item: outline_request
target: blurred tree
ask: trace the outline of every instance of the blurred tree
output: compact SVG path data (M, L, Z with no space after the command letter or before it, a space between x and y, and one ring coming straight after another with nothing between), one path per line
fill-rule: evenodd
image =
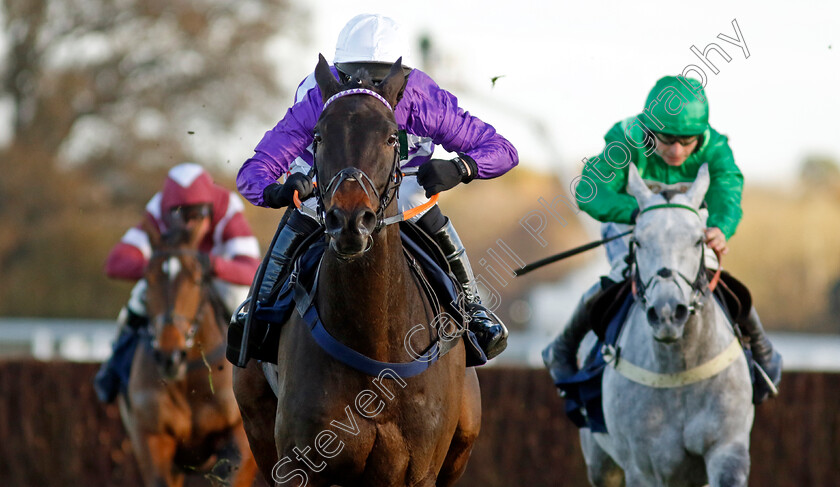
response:
M295 41L302 37L301 13L291 8L289 0L178 0L2 0L0 18L3 25L0 42L0 224L0 314L54 314L55 309L41 312L20 300L44 298L64 293L72 314L84 314L97 303L79 303L79 289L50 279L59 275L99 277L103 255L125 229L125 214L116 217L112 208L130 203L138 219L143 204L158 188L167 167L187 159L210 165L219 146L242 124L256 120L263 126L278 117L269 111L281 97L273 70L277 63L267 60L268 44L278 32Z
M805 157L800 167L800 178L803 183L813 188L828 188L840 185L840 163L834 158L828 155L812 154Z

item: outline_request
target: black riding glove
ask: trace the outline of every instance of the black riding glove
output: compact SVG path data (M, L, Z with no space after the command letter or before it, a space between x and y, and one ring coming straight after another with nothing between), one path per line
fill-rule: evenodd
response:
M467 183L474 179L477 175L477 166L473 159L465 155L461 155L453 160L432 159L420 166L417 173L417 181L425 190L426 197L430 197L433 195L450 189L462 182Z
M299 199L302 201L312 194L314 187L313 183L309 176L303 173L292 173L287 178L284 184L274 183L265 188L263 194L263 199L267 206L274 208L279 208L288 206L293 204L293 194L297 190Z

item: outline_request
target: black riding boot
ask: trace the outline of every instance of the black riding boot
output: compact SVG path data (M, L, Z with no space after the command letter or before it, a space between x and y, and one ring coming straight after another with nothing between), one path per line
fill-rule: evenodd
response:
M94 390L100 401L104 403L113 403L121 389L123 378L127 378L139 338L138 330L148 325L148 318L131 311L126 306L120 314L118 319L119 327L118 335L113 344L111 357L103 363L94 378Z
M766 335L755 307L752 307L744 320L738 323L740 327L750 338L750 349L754 360L767 376L772 383L772 387L758 370L757 372L760 377L755 378L753 403L759 404L769 397L775 397L778 393L778 386L781 380L782 366L782 357L773 347Z
M269 250L270 256L266 263L266 268L261 282L257 284L257 298L260 303L267 303L275 293L278 280L285 277L288 272L288 265L301 243L320 227L318 223L297 211L293 211L289 218L274 241L273 247ZM261 350L268 331L268 323L252 318L249 334L248 358L254 358L274 362L276 358L271 350ZM229 328L226 355L229 361L236 365L245 366L237 363L241 346L246 317L246 313L239 313L232 322Z
M445 255L453 274L460 283L464 297L464 302L466 310L469 315L469 328L475 335L479 345L485 353L488 360L497 356L506 348L508 331L502 322L489 310L481 304L474 275L467 256L466 251L451 221L447 218L445 224L433 234L434 239L441 248Z
M588 320L591 305L603 289L600 281L585 292L564 329L553 342L548 345L542 352L542 357L545 365L555 383L562 379L567 379L578 372L577 357L578 348L585 335L592 328Z

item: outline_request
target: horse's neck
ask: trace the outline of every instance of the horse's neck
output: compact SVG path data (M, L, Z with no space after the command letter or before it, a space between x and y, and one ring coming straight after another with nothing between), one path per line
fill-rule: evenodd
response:
M624 334L627 339L622 345L622 354L638 365L648 367L654 371L666 373L682 371L701 365L718 355L733 340L733 333L725 316L716 301L710 296L705 299L704 305L686 323L683 337L674 343L666 344L654 340L643 310L639 312L640 307L631 316Z
M319 277L317 302L320 318L331 335L349 347L374 359L384 361L402 361L409 357L404 347L404 340L412 326L417 324L416 317L424 305L403 254L401 239L397 227L388 227L377 235L372 247L365 256L353 261L341 262L329 249L325 255Z
M195 344L188 352L188 361L197 358L202 358L202 352L205 356L212 352L215 348L223 344L225 339L217 321L218 319L215 308L210 300L206 300L199 311L201 314L201 320L194 338Z

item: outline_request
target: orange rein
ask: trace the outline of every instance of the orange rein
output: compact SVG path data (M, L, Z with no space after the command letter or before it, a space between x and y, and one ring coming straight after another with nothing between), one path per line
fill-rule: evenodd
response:
M435 194L430 197L429 201L418 206L405 211L396 221L406 221L427 210L436 204L439 198L439 194ZM293 195L293 200L296 208L300 209L302 204L297 190L296 189ZM313 186L317 187L317 182L313 182Z
M713 277L708 286L709 290L713 292L715 289L720 279L722 268L722 254L718 250L714 250L718 260L718 267Z
M405 211L402 215L402 221L408 220L428 209L435 205L437 202L440 194L433 194L427 202L418 206Z

